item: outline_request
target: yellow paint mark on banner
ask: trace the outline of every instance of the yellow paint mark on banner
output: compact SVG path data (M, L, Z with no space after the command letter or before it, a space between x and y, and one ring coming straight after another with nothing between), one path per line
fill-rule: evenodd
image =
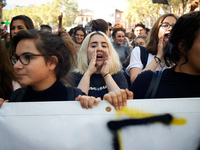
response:
M123 109L118 111L117 110L117 115L119 119L122 116L126 116L130 118L144 118L156 116L159 114L148 113L150 112L141 111L136 109L131 109L127 107L123 107ZM173 116L173 119L171 123L169 124L174 125L183 125L187 123L186 119L182 118L177 118Z

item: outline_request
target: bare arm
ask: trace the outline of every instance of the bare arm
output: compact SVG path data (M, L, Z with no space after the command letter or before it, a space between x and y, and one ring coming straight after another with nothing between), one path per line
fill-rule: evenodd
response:
M81 89L87 96L89 91L90 80L91 74L87 72L86 72L81 79L77 87Z
M61 13L62 14L58 16L59 24L58 28L61 29L62 27L62 22L63 14Z
M116 90L119 90L120 89L110 74L107 74L104 78L105 81L108 89L108 92Z
M101 70L101 73L104 79L108 89L108 92L116 90L119 90L120 89L114 80L109 72L109 56L108 52L104 52L104 63Z
M164 39L164 34L159 40L158 47L158 51L156 56L159 58L154 59L142 70L141 68L137 68L135 67L130 69L130 79L132 84L135 79L136 79L137 75L144 71L149 70L155 71L159 64L160 64L159 59L161 60L163 55L163 49L165 42L163 41Z
M81 89L86 95L88 95L90 82L91 75L97 70L95 66L96 62L96 50L93 54L91 59L87 70L80 81L77 87Z

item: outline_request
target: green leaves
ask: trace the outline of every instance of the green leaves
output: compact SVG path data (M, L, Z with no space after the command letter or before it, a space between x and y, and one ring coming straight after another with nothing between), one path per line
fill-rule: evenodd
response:
M76 1L74 0L54 0L51 2L46 3L48 4L42 4L39 6L35 5L31 5L22 7L17 6L10 10L3 9L3 19L4 21L8 20L10 22L12 18L13 17L17 15L26 15L30 17L33 21L35 26L39 26L38 27L42 24L48 24L52 23L54 26L58 26L58 17L61 13L62 11L63 15L63 25L64 27L71 26L71 22L75 20L77 12L78 12L78 5Z

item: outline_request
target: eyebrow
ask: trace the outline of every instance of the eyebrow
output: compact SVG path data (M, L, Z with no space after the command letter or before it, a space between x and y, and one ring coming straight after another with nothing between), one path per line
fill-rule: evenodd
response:
M18 27L24 27L26 26L20 25L15 26ZM11 27L15 27L13 24Z
M22 53L19 55L15 53L17 56L29 54L33 54L35 53L25 52L23 53Z
M90 44L97 44L99 42L93 41L95 42L91 42ZM108 46L108 43L106 42L101 42L101 44L107 44Z

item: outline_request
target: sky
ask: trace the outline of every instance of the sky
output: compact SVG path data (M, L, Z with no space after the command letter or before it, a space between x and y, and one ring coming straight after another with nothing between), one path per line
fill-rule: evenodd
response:
M114 10L116 9L123 10L121 11L125 10L127 5L126 0L76 0L79 6L78 10L85 9L89 9L93 11L95 16L94 17L95 19L100 18L104 19L108 22L110 17L111 19L111 15L114 14ZM6 0L7 5L3 8L8 9L14 6L19 5L17 6L21 6L33 4L40 6L39 5L47 3L49 1L53 1L51 0Z

